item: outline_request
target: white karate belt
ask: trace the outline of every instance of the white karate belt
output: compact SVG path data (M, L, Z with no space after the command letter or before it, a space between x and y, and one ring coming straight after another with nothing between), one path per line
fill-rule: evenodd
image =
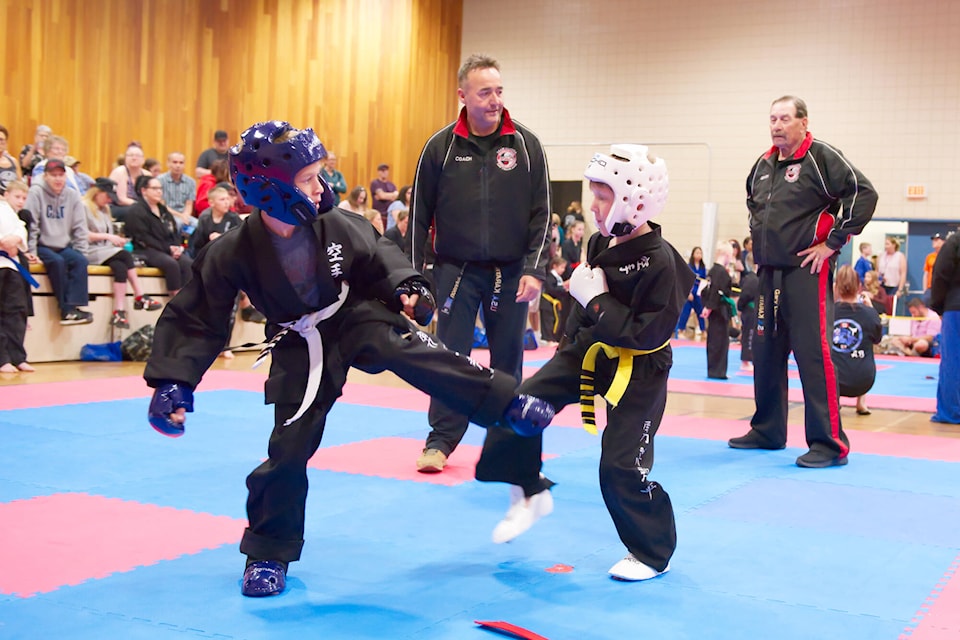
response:
M284 426L288 426L302 416L316 398L322 377L323 367L323 345L320 333L317 327L319 323L331 317L341 308L347 297L349 290L349 286L346 282L342 282L339 296L337 301L322 309L305 315L294 321L279 324L284 328L273 337L257 358L252 368L256 368L265 360L279 340L291 330L295 331L305 339L308 345L309 363L309 371L305 393L300 406L295 415L285 421Z

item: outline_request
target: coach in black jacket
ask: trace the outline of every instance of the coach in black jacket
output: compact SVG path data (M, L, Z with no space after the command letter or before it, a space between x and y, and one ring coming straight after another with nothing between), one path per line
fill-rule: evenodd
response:
M840 421L838 380L831 356L831 335L833 324L832 270L835 265L835 255L851 235L859 234L872 217L878 197L870 182L833 147L812 137L807 130L807 105L799 98L785 95L771 104L770 129L773 147L756 161L747 180L747 202L754 255L760 281L754 351L754 380L756 409L748 434L729 440L730 447L745 449L781 449L786 445L788 401L787 369L789 352L794 351L804 394L806 439L810 450L796 459L797 466L818 468L846 464L850 445Z
M457 120L434 134L426 143L417 166L408 235L414 268L422 271L426 244L432 242L437 255L433 271L439 308L438 335L449 348L470 354L478 311L482 314L490 349L490 366L520 378L528 305L540 291L548 255L547 233L550 223L549 182L546 158L537 136L510 117L503 104L499 65L492 57L472 55L458 73L458 97L464 106ZM416 467L423 472L439 472L465 433L467 420L433 399L429 415L432 430Z

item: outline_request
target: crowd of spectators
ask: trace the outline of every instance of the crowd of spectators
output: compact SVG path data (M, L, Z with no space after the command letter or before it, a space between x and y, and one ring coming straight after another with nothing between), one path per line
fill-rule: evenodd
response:
M33 314L28 271L30 262L42 263L58 303L60 324L67 326L93 323L93 313L85 308L88 302L88 265L103 265L112 268L114 303L110 326L121 329L129 328L126 304L128 285L133 291L133 309L158 310L163 305L143 292L136 268L152 266L162 270L169 295L175 294L191 276L191 263L205 245L238 226L252 208L241 201L229 175L229 133L220 129L213 134L212 145L201 153L191 169L182 151L168 152L165 167L135 140L128 143L114 166L93 173L94 177L81 171L80 153L71 151L68 140L46 125L37 126L32 140L14 152L9 130L0 123L0 203L4 211L4 252L8 249L14 260L2 257L4 315L15 315L12 337L0 336L0 342L20 345L0 350L3 371L31 371L22 346L28 316ZM409 184L398 190L389 179L389 165L382 163L369 191L358 183L348 194L348 180L337 168L337 156L330 152L322 173L344 209L365 216L375 227L404 248L412 188ZM262 323L263 317L242 294L237 303L243 320ZM10 293L14 285L25 294L23 299Z

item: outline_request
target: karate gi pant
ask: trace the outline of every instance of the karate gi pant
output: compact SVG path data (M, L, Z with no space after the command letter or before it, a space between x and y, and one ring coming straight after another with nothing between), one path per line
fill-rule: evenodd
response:
M810 449L842 457L849 453L849 442L841 424L839 405L839 384L831 353L834 310L831 260L818 274L811 274L808 268L785 268L759 267L760 295L757 304L757 327L753 342L754 382L756 410L750 426L773 447L785 447L787 434L788 394L788 358L792 350L798 368L804 396L806 441Z
M707 369L708 378L717 379L727 379L730 338L729 332L730 322L730 311L725 302L719 308L711 310L708 318L706 347Z
M630 553L659 572L665 569L676 548L676 530L674 513L669 496L659 483L648 479L654 460L654 438L662 420L667 396L667 382L672 356L668 348L660 352L634 358L631 379L622 398L616 407L607 406L607 425L602 433L599 478L602 496L620 538ZM488 429L481 457L476 469L476 479L483 481L505 482L523 487L526 496L553 485L551 481L541 477L542 437L525 438L505 429ZM580 401L580 373L584 356L589 346L576 342L563 348L534 375L520 386L519 392L534 395L550 402L557 409ZM619 361L609 359L601 353L597 358L595 376L597 393L604 393L612 381Z
M438 304L437 335L449 349L465 354L471 354L478 311L482 309L483 322L489 347L491 368L513 375L518 385L521 378L523 355L523 337L527 321L528 304L515 301L520 278L523 274L521 262L499 266L500 284L496 282L498 267L470 263L463 265L438 261L433 268ZM431 400L428 419L432 428L424 447L438 449L448 456L458 446L468 428L468 418L437 396Z
M274 393L282 397L275 407L275 426L268 445L268 458L247 477L248 496L247 509L249 523L240 545L241 552L254 559L290 562L299 559L304 541L305 509L308 486L307 463L321 443L328 412L341 392L350 365L368 373L391 371L416 388L440 399L481 426L496 425L515 395L515 381L511 376L480 366L469 359L445 348L436 338L376 303L364 303L343 316L335 336L321 324L325 355L323 377L317 398L303 416L288 426L283 423L296 414L300 401L284 394L284 387L297 380L302 391L308 368L306 343L296 333L285 336L274 351L274 360L267 385L268 401ZM293 341L285 348L281 348L287 340Z

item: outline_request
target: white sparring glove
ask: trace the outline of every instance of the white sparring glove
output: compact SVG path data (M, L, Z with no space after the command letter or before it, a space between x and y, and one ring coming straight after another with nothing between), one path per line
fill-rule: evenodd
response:
M592 299L601 294L608 292L605 276L601 268L597 267L592 269L583 262L574 271L570 278L569 293L585 308Z

